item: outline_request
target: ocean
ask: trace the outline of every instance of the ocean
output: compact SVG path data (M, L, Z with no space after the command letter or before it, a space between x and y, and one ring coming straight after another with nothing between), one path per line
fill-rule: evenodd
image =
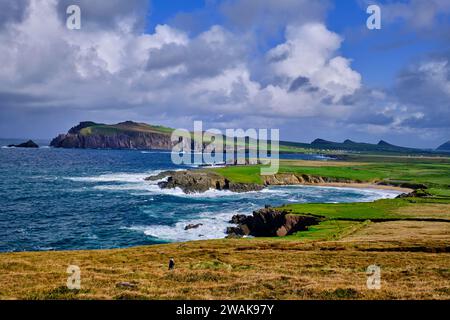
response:
M172 165L169 151L107 150L60 149L45 147L37 149L6 148L7 144L21 141L0 140L0 186L1 203L0 210L0 252L22 251L118 248L180 241L223 238L230 219L235 213L249 214L267 204L274 206L286 203L326 202L331 203L365 201L395 197L398 192L385 190L299 186L271 187L261 191L238 194L227 191L209 191L205 193L186 195L179 189L161 190L155 182L144 181L145 177L170 169L184 170L191 167ZM326 161L326 157L319 155L291 155L281 157ZM195 229L184 230L187 224L203 224ZM38 141L42 146L49 143Z

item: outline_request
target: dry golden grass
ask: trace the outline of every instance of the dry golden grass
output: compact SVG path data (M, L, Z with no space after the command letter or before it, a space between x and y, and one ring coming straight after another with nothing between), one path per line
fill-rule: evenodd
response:
M414 216L417 218L436 218L441 219L450 220L450 204L421 204L421 205L401 207L394 212L400 215L410 216Z
M345 241L370 241L374 242L393 241L420 241L423 239L436 242L449 240L450 236L450 223L444 222L405 221L389 221L391 222L371 223L363 229L357 231L345 239Z
M0 253L0 298L5 299L342 299L450 299L450 243L448 234L438 241L427 241L416 239L396 239L374 243L365 241L367 235L360 231L352 237L362 236L362 241L313 242L304 243L300 242L251 239L202 241L114 250L16 253ZM371 263L382 267L382 290L369 290L366 286L366 269ZM72 264L81 267L81 290L73 291L66 289L66 268ZM174 271L167 271L167 264L170 257L175 257L176 267ZM136 288L117 287L118 282L135 282ZM379 232L375 223L367 228L378 238ZM404 225L401 229L409 229Z

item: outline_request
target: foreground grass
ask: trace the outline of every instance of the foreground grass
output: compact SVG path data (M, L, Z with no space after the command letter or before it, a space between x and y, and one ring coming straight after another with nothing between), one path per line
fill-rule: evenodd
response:
M230 299L450 299L450 260L448 236L442 235L443 239L430 241L407 236L391 241L385 236L374 244L367 241L367 231L361 240L319 242L281 241L253 239L202 241L174 244L101 251L36 252L0 254L0 298L5 299ZM382 269L382 290L369 290L366 286L367 277L365 270L370 264L378 264ZM68 265L78 265L81 270L81 290L69 290L66 286ZM173 272L167 271L167 263L170 257L175 257L176 267ZM122 286L125 281L132 286ZM358 231L351 236L358 236ZM396 227L397 232L403 232Z

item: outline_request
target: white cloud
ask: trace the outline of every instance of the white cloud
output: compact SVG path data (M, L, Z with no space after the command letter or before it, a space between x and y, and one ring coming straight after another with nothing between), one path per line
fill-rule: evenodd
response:
M275 73L281 76L287 77L289 82L299 77L303 77L308 79L312 86L316 87L333 97L333 101L336 102L344 96L352 94L361 87L361 76L355 71L350 68L350 61L343 57L334 55L341 45L342 40L338 35L328 30L323 24L317 23L310 23L300 26L288 26L286 33L286 42L277 46L268 53L268 58L273 61L272 66Z

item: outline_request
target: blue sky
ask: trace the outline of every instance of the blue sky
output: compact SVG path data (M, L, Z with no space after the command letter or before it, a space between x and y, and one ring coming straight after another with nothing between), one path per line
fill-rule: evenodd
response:
M0 57L3 62L0 75L0 137L25 138L51 138L84 120L108 123L132 120L190 129L194 120L202 120L208 128L280 128L282 139L306 142L318 138L341 141L348 139L375 142L381 139L401 145L432 148L450 139L450 2L446 0L392 0L386 1L352 0L341 1L323 0L312 1L302 0L151 0L110 1L68 0L24 0L20 2L9 0L0 2ZM82 29L69 31L65 26L66 9L72 3L81 7ZM366 9L372 3L381 7L382 30L368 30L366 26Z
M365 24L367 16L365 3L359 0L347 0L331 2L327 13L326 22L329 29L346 38L340 50L344 55L352 59L354 68L365 75L364 80L365 84L373 86L391 86L396 74L406 62L413 61L422 55L437 50L445 49L446 44L433 38L425 37L417 34L417 30L407 27L400 22L387 25L380 30L368 31ZM171 23L176 16L181 13L193 13L204 10L209 7L217 7L213 3L221 3L217 1L193 0L188 1L178 0L153 0L147 14L147 32L154 32L154 28L159 24ZM213 10L208 10L208 20L202 22L206 26L223 23L222 17ZM279 33L277 37L272 38L270 42L273 45L283 41L283 33ZM393 1L374 1L373 3L385 4Z

